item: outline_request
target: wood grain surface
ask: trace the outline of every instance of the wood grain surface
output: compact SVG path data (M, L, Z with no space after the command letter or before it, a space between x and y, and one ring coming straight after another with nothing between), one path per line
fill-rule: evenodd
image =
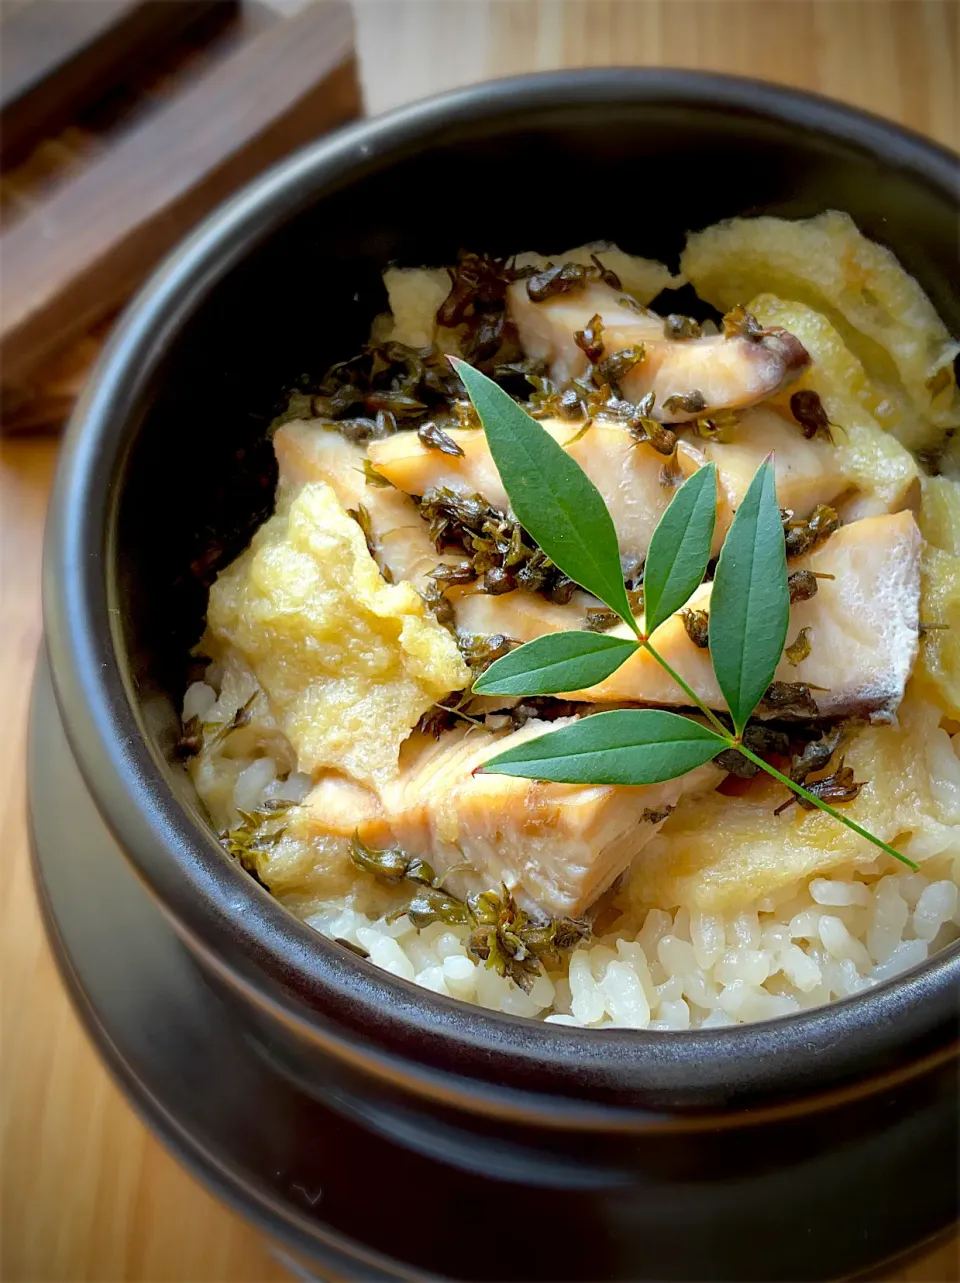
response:
M40 930L29 876L24 804L24 729L31 671L40 633L38 578L42 524L57 445L48 438L5 443L0 464L0 619L0 690L6 733L0 742L0 831L3 835L3 1133L2 1278L9 1283L102 1283L117 1280L199 1283L267 1283L289 1277L254 1232L217 1203L173 1162L136 1119L95 1059L62 992ZM613 0L360 0L356 7L362 73L370 111L379 110L438 90L500 74L568 65L617 63L682 65L751 74L814 89L888 115L956 147L960 126L957 97L958 5L942 0ZM913 1283L944 1283L960 1279L956 1239L889 1277Z
M72 0L66 7L55 0L33 0L4 18L0 57L0 160L4 167L17 163L46 135L69 124L77 112L111 88L141 60L174 40L186 28L203 17L221 0L181 0L175 5L159 3L154 0Z
M0 237L0 262L4 277L5 308L0 325L0 352L4 381L17 381L47 356L113 311L202 216L269 164L316 136L355 117L359 107L351 55L352 25L349 7L338 2L309 5L288 21L278 21L239 46L197 82L130 129L118 144Z

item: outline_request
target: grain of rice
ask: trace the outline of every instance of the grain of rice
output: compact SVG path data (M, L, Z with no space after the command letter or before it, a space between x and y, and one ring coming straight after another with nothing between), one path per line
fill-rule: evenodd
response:
M759 947L761 934L757 911L746 911L735 914L731 924L733 941L743 949L755 950Z
M658 1023L665 1028L673 1030L686 1029L690 1027L690 1010L686 1002L682 998L677 1000L662 1002L658 1012Z
M772 956L768 951L749 948L729 949L714 970L715 977L720 984L729 985L738 979L752 985L761 985L770 976Z
M421 936L414 935L404 941L404 951L418 972L425 968L438 965L437 954L426 944Z
M555 986L547 974L542 974L536 978L530 991L530 997L537 1007L538 1011L554 1004L556 993Z
M943 924L951 919L957 911L958 901L958 890L955 884L949 881L944 880L931 883L922 891L913 914L913 926L916 937L921 940L931 941L935 938Z
M725 937L722 919L716 915L704 914L692 914L690 920L690 933L697 965L706 971L710 970L723 952L725 944Z
M813 878L809 884L810 894L818 904L833 906L857 905L867 907L871 902L870 890L862 883L839 879Z
M496 971L485 966L477 966L476 971L475 984L477 1003L492 1010L500 1010L504 994L502 978L497 975Z
M793 985L804 994L810 994L822 981L822 975L817 963L800 948L789 942L779 951L778 960L780 969Z
M513 986L501 995L499 1009L509 1014L514 1015L531 1017L537 1015L543 1008L543 1003L539 1002L533 993L527 994L517 986Z
M655 958L657 954L657 945L661 937L672 931L673 922L672 915L660 909L653 908L647 914L637 940L648 959Z
M761 944L762 948L775 952L788 946L791 941L789 929L784 923L764 924L761 934Z
M671 934L684 941L690 941L690 913L688 908L684 905L679 908L675 913L671 930Z
M854 937L840 918L833 915L825 914L820 917L819 932L822 943L829 953L838 960L851 960L858 969L869 970L871 963L870 956L861 942Z
M377 921L377 929L396 940L401 941L415 932L415 928L407 915L403 915L392 921L382 918ZM425 930L420 937L427 946L432 943Z
M872 968L872 977L878 982L890 979L925 960L928 955L928 946L925 941L914 939L900 942L887 959Z
M261 757L254 760L240 771L234 787L235 806L240 810L250 812L256 811L262 804L268 787L276 779L276 764L270 757Z
M356 930L357 943L367 951L371 961L399 978L413 980L415 976L415 969L412 961L396 941L376 930L365 927L361 927Z
M604 998L593 977L589 956L589 950L580 948L573 953L570 960L569 981L571 992L571 1012L580 1024L591 1024L603 1017L605 1010Z
M444 957L442 965L445 979L449 982L463 983L468 982L473 986L474 982L475 964L468 958L461 953L451 953Z
M716 1007L718 1000L718 987L708 972L697 970L686 975L683 979L683 996L700 1007L709 1010Z
M426 967L415 975L415 982L439 994L450 996L450 992L447 987L443 970L439 965L434 964Z
M555 989L554 1006L557 1011L569 1014L571 1010L572 996L568 975L564 974L559 977L555 982Z
M675 1001L680 999L683 995L683 979L679 976L673 976L661 984L656 987L657 1001L661 1003L665 1001Z
M670 977L680 978L697 970L697 964L693 946L671 934L663 936L659 941L657 951L659 961Z
M606 1010L614 1023L627 1027L646 1028L650 1021L650 1006L643 987L635 971L625 962L614 960L608 963L600 987L602 991Z
M472 966L464 955L464 943L451 931L442 931L431 944L440 960L463 961Z
M473 1000L475 996L477 987L477 968L467 957L460 955L453 955L445 958L442 966L445 984L452 995L463 1000Z
M901 875L899 881L901 894L910 909L914 909L923 891L929 884L929 879L920 872L911 872Z
M792 938L812 940L819 939L819 925L822 914L817 909L805 909L796 914L790 921L788 929Z
M872 958L878 963L886 961L900 942L909 916L908 906L900 893L898 876L890 875L880 879L874 889L874 900L870 922L867 929L866 946Z
M202 681L197 681L188 686L184 696L182 717L184 723L190 721L193 717L197 717L202 721L206 720L217 701L217 695L213 687Z
M588 951L591 970L594 979L599 983L603 978L609 963L617 959L617 954L615 949L606 944L597 944Z
M724 1011L719 1007L710 1013L702 1022L700 1027L704 1029L727 1027L736 1022Z

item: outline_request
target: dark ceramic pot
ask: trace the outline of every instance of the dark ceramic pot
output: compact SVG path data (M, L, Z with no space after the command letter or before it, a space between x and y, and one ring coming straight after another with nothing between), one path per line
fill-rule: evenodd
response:
M505 81L445 96L349 129L294 156L220 211L156 274L118 328L70 427L51 510L44 581L46 643L68 755L43 681L34 718L32 796L41 890L65 970L90 1027L120 1080L159 1132L218 1189L321 1272L339 1276L502 1280L805 1279L847 1276L919 1245L951 1223L957 1204L957 948L864 995L795 1017L745 1027L673 1034L565 1029L487 1013L394 979L300 925L224 855L173 752L187 651L200 634L205 595L196 573L232 558L270 507L274 474L264 432L277 393L293 376L354 352L384 300L379 272L388 261L448 263L461 245L503 253L532 246L548 251L599 237L671 262L687 230L742 212L804 216L840 207L917 275L952 330L960 332L955 158L927 141L834 103L753 82L682 72L603 69Z

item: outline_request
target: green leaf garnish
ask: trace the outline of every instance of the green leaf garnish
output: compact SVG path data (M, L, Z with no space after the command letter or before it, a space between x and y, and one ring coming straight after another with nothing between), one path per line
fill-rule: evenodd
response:
M687 602L705 574L715 519L715 474L712 465L700 469L680 488L655 529L645 567L646 637L633 618L623 579L615 528L601 496L577 463L497 385L461 360L450 358L466 388L483 427L515 515L546 555L568 576L599 598L636 633L637 641L671 677L714 729L662 710L619 710L593 715L513 748L486 762L481 771L563 783L641 785L673 779L730 749L781 782L809 806L818 808L912 869L916 864L750 750L741 739L749 717L765 695L770 703L771 683L786 641L791 599L805 600L814 595L817 577L796 571L788 584L784 530L776 496L772 456L759 467L724 542L713 583L708 628L709 650L718 682L734 720L733 734L650 642L649 634ZM584 689L610 675L637 647L631 640L562 632L533 642L496 662L473 688L478 693L533 695ZM836 514L824 507L806 524L815 539L830 531Z
M651 540L644 569L645 632L649 635L684 606L703 579L709 561L716 517L716 468L712 461L694 472L678 490L658 523Z
M574 459L497 384L459 358L449 357L484 425L488 445L516 516L547 556L571 579L604 602L631 626L633 622L624 584L614 523L599 492Z
M770 457L759 468L750 485L723 544L714 580L709 621L709 647L716 678L731 713L738 736L770 685L784 649L789 620L789 591L787 585L785 545L775 487L775 473Z
M671 712L656 710L618 710L596 714L523 743L487 761L480 771L562 783L626 785L652 784L670 780L709 761L727 746L727 740L699 723Z
M613 674L639 646L637 641L590 632L568 631L542 636L518 648L495 662L475 680L472 689L475 694L519 696L549 695L589 688Z

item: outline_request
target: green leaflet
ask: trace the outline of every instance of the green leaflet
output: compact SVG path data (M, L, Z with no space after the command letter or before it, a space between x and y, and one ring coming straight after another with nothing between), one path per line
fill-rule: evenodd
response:
M632 627L632 618L622 574L615 526L599 492L577 463L494 382L459 358L449 357L483 424L490 450L516 517L546 554L569 577L605 603Z
M517 696L550 695L587 688L609 677L639 646L636 641L588 632L570 631L543 636L514 650L491 665L473 684L473 693Z
M591 716L521 744L486 762L482 771L563 783L627 785L651 784L670 780L707 762L729 745L726 740L699 723L664 710L616 710Z
M702 581L709 561L716 516L716 469L712 461L692 474L679 489L659 521L652 537L644 569L645 632L649 635L683 606Z
M759 467L734 518L722 548L714 579L708 633L711 658L718 683L730 709L736 732L740 733L770 684L784 649L789 619L789 591L787 585L785 546L775 488L774 468L771 456Z

